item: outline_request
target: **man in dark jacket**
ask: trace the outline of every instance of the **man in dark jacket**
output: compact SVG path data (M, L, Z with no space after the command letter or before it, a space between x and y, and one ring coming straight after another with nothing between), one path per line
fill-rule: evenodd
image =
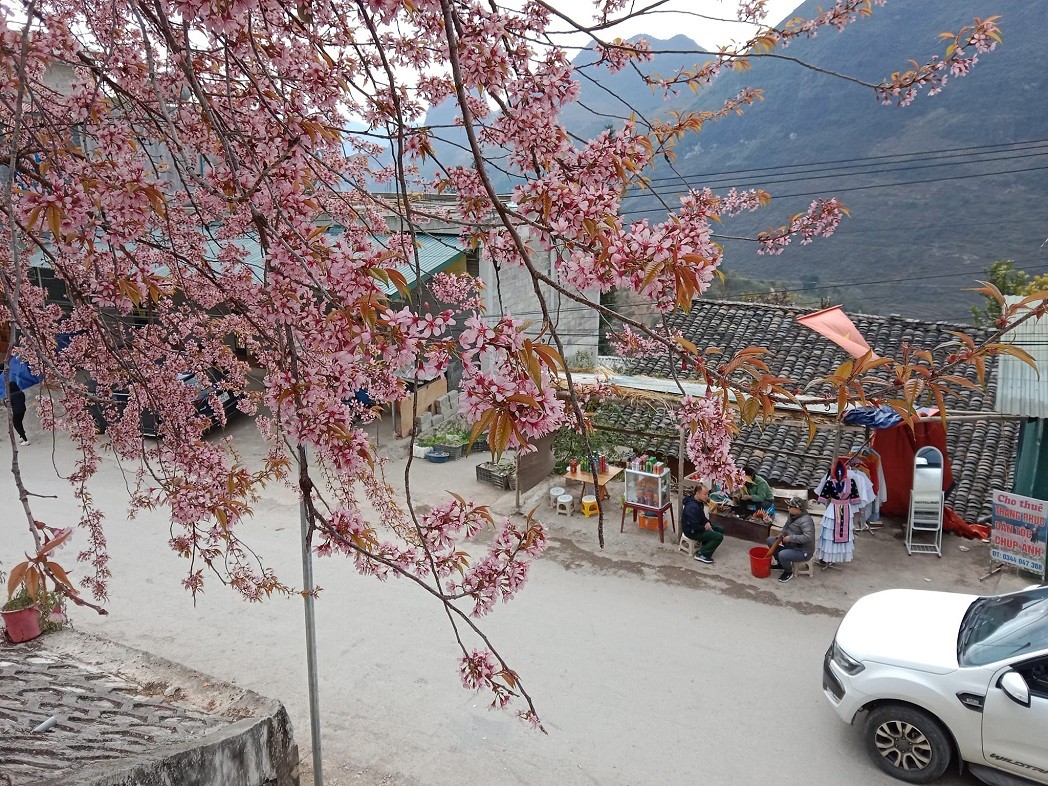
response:
M711 524L706 513L705 506L709 498L709 488L701 484L684 495L682 510L682 531L686 537L701 544L699 552L694 556L694 560L707 564L714 564L713 554L724 538L723 527Z
M816 542L814 521L807 512L807 500L800 497L792 497L788 503L788 518L780 533L782 540L773 555L778 564L773 563L772 567L781 568L780 582L788 582L793 576L793 562L807 562L813 556ZM770 547L776 542L777 538L771 537L767 542Z

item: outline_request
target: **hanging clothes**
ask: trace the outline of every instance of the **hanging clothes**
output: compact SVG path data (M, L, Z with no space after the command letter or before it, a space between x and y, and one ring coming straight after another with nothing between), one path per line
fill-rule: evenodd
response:
M853 558L854 547L855 513L863 504L863 489L870 500L874 496L870 480L856 470L849 470L846 458L838 458L833 468L815 488L820 501L827 505L822 517L819 541L819 553L822 560L828 563L850 562Z
M887 501L888 496L881 459L880 455L873 449L866 447L861 450L857 457L860 466L864 468L872 483L875 496L870 508L869 514L866 519L867 523L880 520L880 506Z

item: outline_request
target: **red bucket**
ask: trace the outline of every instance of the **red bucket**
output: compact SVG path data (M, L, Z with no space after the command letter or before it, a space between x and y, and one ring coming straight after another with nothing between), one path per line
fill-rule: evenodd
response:
M766 578L770 576L772 557L768 555L769 549L766 545L750 548L749 554L752 576L759 578Z

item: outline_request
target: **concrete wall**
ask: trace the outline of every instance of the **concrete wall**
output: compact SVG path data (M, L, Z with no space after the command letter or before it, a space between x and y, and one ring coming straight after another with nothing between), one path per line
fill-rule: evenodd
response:
M480 263L481 278L485 281L487 313L491 315L506 313L533 325L529 333L535 336L542 326L543 317L530 275L525 268L516 266L501 266L496 279L493 263L485 250ZM595 361L598 347L599 318L596 312L572 300L542 283L540 289L547 304L551 319L563 342L565 361L571 361L574 356L582 352L588 353L591 361ZM557 274L550 253L537 250L531 259L538 270L556 280ZM597 292L585 293L590 300L597 300ZM547 334L544 340L552 344Z
M69 630L46 637L47 652L94 664L97 669L138 685L164 686L183 705L227 719L198 738L166 746L160 746L116 760L94 764L61 775L50 781L37 781L35 786L299 786L298 753L289 717L280 702L204 675L169 661L101 638ZM134 733L133 724L127 731Z

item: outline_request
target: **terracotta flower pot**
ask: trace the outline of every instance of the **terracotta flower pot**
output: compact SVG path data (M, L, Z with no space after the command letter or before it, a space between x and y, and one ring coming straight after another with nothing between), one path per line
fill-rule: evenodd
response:
M8 638L15 643L27 642L41 635L40 618L40 611L36 606L17 610L0 612L3 618Z

